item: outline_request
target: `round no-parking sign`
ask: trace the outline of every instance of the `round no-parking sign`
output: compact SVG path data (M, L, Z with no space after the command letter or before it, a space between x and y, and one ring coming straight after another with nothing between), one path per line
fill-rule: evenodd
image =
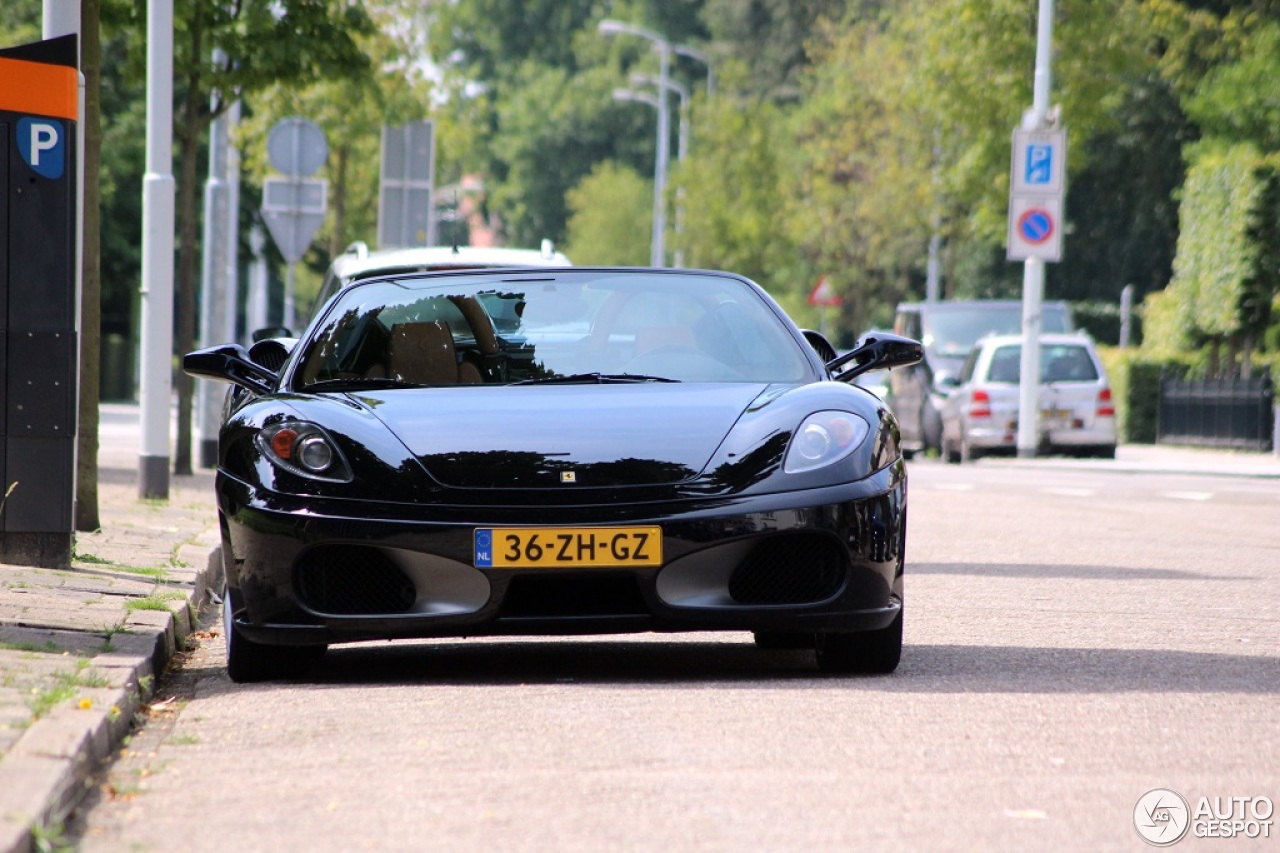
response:
M1014 196L1010 203L1008 246L1008 259L1013 260L1022 260L1033 257L1048 261L1057 261L1061 259L1062 236L1061 216L1062 202L1060 197L1036 197Z
M1032 208L1023 212L1018 219L1017 228L1022 239L1032 244L1039 245L1050 239L1056 229L1053 215L1047 210L1043 208Z

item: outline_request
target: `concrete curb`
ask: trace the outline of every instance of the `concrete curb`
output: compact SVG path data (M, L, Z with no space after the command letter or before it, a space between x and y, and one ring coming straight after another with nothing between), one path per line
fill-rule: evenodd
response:
M106 680L108 686L79 689L75 702L64 702L34 722L5 754L0 765L6 780L21 780L21 784L0 786L0 852L23 853L35 849L37 827L53 827L61 824L91 786L93 775L129 734L145 703L154 696L156 677L164 672L179 650L183 639L194 630L196 615L222 585L221 550L214 530L177 549L178 563L199 568L173 571L165 587L182 593L170 611L134 610L123 625L130 633L111 638L112 649L92 658L87 669Z

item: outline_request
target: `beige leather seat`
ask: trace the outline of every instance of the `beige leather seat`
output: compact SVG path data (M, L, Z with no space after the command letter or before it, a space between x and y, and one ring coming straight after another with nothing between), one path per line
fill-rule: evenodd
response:
M431 385L455 385L460 383L459 364L451 331L447 323L441 321L398 323L391 330L390 356L388 368L390 376L403 381ZM479 382L478 370L473 380Z

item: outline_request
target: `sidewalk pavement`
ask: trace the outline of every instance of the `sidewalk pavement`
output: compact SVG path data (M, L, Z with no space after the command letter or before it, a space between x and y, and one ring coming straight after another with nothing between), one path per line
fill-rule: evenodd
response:
M31 850L37 833L51 834L84 793L94 770L117 748L155 695L156 681L195 629L194 616L222 583L212 471L201 470L191 477L172 477L168 501L141 501L138 496L136 436L128 424L129 407L105 407L99 459L100 531L76 536L72 571L0 565L0 853ZM1118 472L1280 478L1280 455L1134 445L1121 447L1116 460L984 460L978 463L1056 468L1089 467Z
M0 853L32 850L40 837L57 837L56 828L84 794L94 770L116 749L155 696L156 682L194 629L195 615L221 585L221 567L212 470L198 470L193 476L171 477L168 501L139 499L136 417L128 424L128 407L104 407L99 457L100 531L76 534L71 571L0 565Z

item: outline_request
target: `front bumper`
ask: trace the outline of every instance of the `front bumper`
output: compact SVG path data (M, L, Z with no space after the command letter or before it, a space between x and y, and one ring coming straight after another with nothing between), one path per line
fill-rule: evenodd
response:
M428 508L300 498L262 491L220 472L217 485L228 583L237 593L236 627L253 642L300 645L386 638L718 630L855 631L881 628L893 621L902 606L906 492L905 469L901 460L864 480L833 487L732 499L690 499L657 504L612 504L594 507ZM658 525L662 528L664 564L652 568L496 569L474 567L473 536L476 527L529 526Z

